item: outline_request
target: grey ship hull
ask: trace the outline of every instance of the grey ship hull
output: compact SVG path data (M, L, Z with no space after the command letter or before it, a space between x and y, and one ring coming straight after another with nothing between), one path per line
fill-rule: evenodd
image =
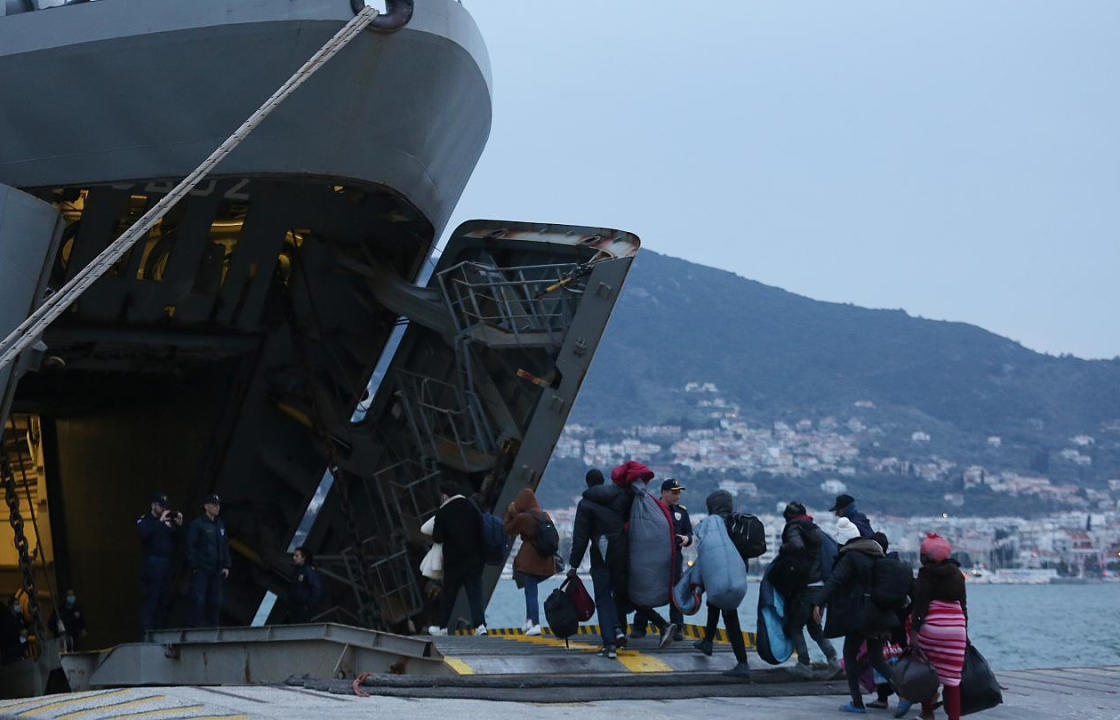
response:
M418 522L435 510L437 483L454 480L502 508L519 488L537 484L637 249L637 238L614 230L497 222L468 224L456 232L426 289L412 287L482 151L490 126L489 66L477 28L454 0L424 0L404 30L360 37L278 110L196 190L44 334L47 363L18 379L4 445L9 455L29 449L40 460L18 459L35 487L48 568L39 577L45 592L74 586L92 618L90 645L104 645L136 636L140 552L132 527L152 490L161 489L190 517L205 493L220 492L235 557L221 617L224 624L249 624L267 590L283 595L290 579L286 551L299 528L331 579L321 618L407 632L426 622L431 611L416 566L425 549ZM347 0L101 0L0 18L0 184L37 208L19 227L40 229L32 236L0 218L0 257L12 253L58 288L201 160L353 13ZM42 283L8 283L17 266L0 267L0 301L26 308L38 301ZM403 318L408 329L382 363L383 377L361 423L350 417ZM327 466L335 468L333 486L310 525L304 516ZM179 575L170 623L185 621L184 575ZM44 205L56 207L57 219L39 217ZM269 620L286 617L282 601Z

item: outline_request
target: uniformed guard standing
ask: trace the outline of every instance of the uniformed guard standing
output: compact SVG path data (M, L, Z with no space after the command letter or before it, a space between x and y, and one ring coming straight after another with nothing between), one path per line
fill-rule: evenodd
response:
M216 495L209 495L204 501L204 513L193 520L188 530L187 551L188 563L191 570L191 609L190 624L195 627L218 627L222 602L223 582L228 576L231 563L226 529L222 520L218 517L220 510L220 498Z
M664 481L661 486L661 500L669 508L673 521L678 550L671 580L674 585L683 573L683 557L679 549L691 545L693 537L693 530L690 518L686 507L680 504L682 491L686 489L677 479L671 478ZM674 604L670 603L669 618L676 628L673 633L673 641L683 641L683 614ZM649 618L640 610L635 616L632 637L643 637L646 633Z
M150 512L140 517L136 523L141 542L142 562L140 577L141 591L140 626L142 635L146 631L163 627L170 599L173 555L179 530L183 523L182 513L172 513L167 506L168 502L166 494L158 492L151 497Z

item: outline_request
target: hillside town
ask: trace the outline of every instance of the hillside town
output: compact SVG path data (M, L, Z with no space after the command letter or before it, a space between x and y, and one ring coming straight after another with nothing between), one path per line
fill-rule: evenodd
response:
M891 538L894 548L916 560L917 545L926 531L938 531L953 539L961 561L979 582L1040 581L1061 578L1110 578L1120 570L1120 470L1097 487L1058 481L1037 472L945 458L932 451L933 431L915 426L904 437L906 454L877 451L886 432L868 420L874 401L857 401L850 417L827 416L761 426L741 418L739 407L710 382L689 382L682 388L696 411L691 417L696 428L678 424L613 427L607 432L588 425L568 424L555 449L555 457L589 467L607 468L632 457L645 460L661 477L713 477L712 486L729 491L742 506L759 515L776 538L782 526L779 507L770 507L774 486L795 479L813 479L820 498L849 492L854 477L887 477L937 487L942 506L955 511L937 514L885 515L869 504L860 505ZM1023 516L970 516L967 500L980 492L1027 501L1049 501L1061 511ZM1090 467L1099 439L1086 433L1069 437L1067 447L1054 451L1055 462ZM578 487L572 486L570 507L556 511L561 528L574 512ZM1004 446L1003 438L985 435L980 444L993 454ZM822 505L814 513L826 528L831 517ZM1103 433L1120 437L1120 427L1104 426ZM702 490L698 496L685 499L701 509Z

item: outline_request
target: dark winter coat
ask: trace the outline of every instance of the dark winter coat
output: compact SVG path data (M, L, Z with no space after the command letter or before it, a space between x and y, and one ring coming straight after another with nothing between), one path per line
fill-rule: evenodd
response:
M435 543L443 543L444 567L444 577L464 577L482 572L484 561L483 543L480 513L472 503L461 495L455 495L442 505L436 513L432 539Z
M569 566L578 569L589 546L591 568L607 568L611 569L612 585L616 589L624 587L618 583L625 580L628 552L624 527L628 517L632 496L628 491L614 484L604 484L591 487L585 490L577 507L572 536L572 546L569 561Z
M950 559L937 563L923 566L919 569L913 597L912 616L912 629L916 632L924 622L929 611L930 603L935 600L952 602L959 601L967 622L966 583L958 563L954 560Z
M504 522L504 530L506 534L520 536L522 541L519 551L515 557L513 567L516 572L542 577L550 577L556 573L556 560L553 556L545 557L539 552L534 544L538 531L538 518L542 516L551 520L547 514L543 512L531 488L523 488L508 508Z
M188 566L193 570L200 570L206 572L215 572L232 567L225 525L220 516L211 520L208 515L204 514L194 519L188 528L187 551Z
M833 637L852 635L883 635L898 627L899 622L895 613L878 608L871 600L870 595L873 582L875 562L885 556L883 549L875 540L860 537L848 542L840 548L836 565L821 592L819 604L828 607L828 621L826 627L826 635Z
M177 535L177 531L174 525L170 527L149 511L137 520L137 530L141 540L142 559L143 565L160 564L170 564L173 557Z
M874 535L874 531L867 516L861 512L857 510L855 503L851 503L845 510L843 516L849 519L856 527L860 532L862 538L870 538Z
M787 522L782 531L782 542L778 554L784 559L791 559L796 565L805 585L816 583L821 581L820 556L821 541L820 536L821 530L813 521L811 516L804 515L793 518Z
M76 639L86 630L86 615L82 610L82 606L76 603L72 605L64 604L51 613L51 618L47 623L54 632L56 638L63 635L58 630L58 622L62 620L62 624L66 629L66 635Z

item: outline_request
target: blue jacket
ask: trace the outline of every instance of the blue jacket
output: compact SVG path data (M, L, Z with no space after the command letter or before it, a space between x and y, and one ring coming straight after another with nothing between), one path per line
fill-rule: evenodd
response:
M856 527L860 532L861 537L868 538L874 537L874 532L867 516L856 509L855 502L847 507L843 516L849 519Z
M194 519L189 526L187 544L187 557L189 567L193 570L202 570L208 572L216 572L231 567L228 539L224 523L219 516L212 520L204 514Z
M144 564L161 563L170 563L173 556L177 533L174 526L169 527L149 512L139 518L136 523L139 536L141 540L142 560Z

